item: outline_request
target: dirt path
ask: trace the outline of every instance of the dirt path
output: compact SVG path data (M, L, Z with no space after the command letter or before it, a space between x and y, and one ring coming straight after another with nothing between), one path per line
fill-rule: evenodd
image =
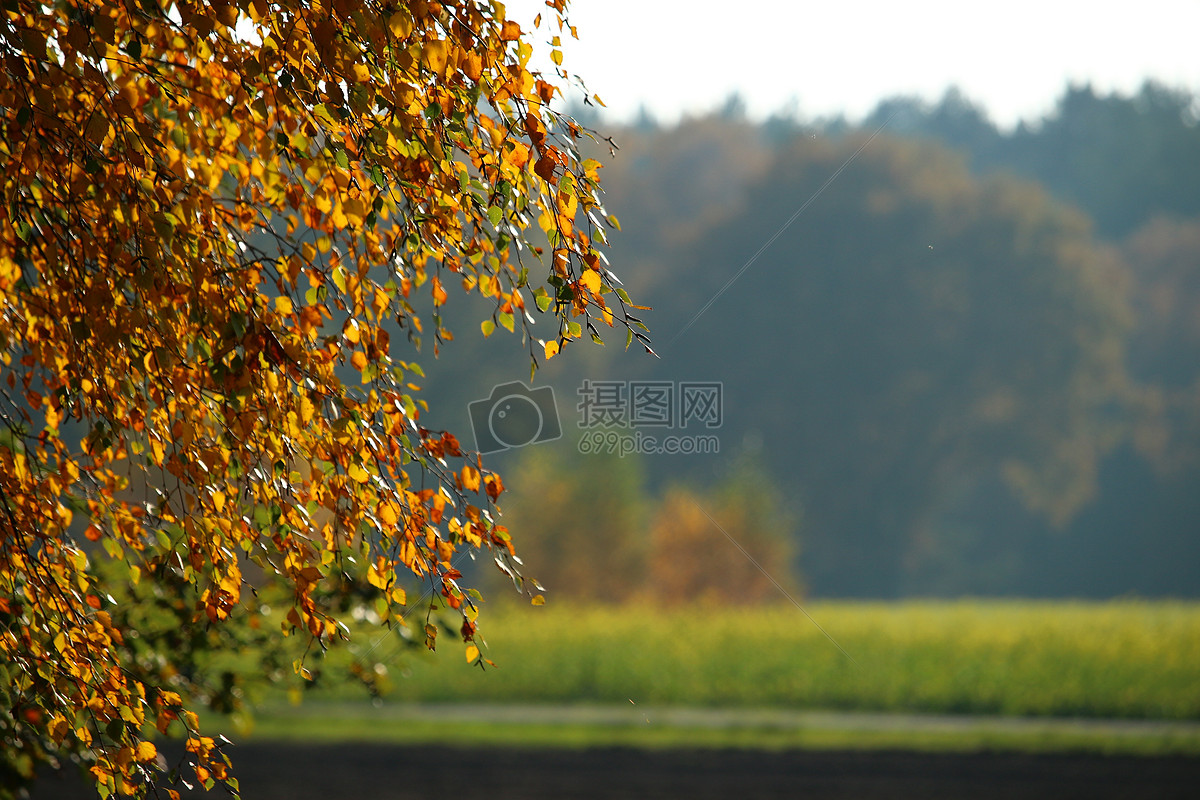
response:
M634 798L686 798L690 800L803 798L807 800L909 798L928 800L998 800L1005 797L1026 800L1118 800L1196 798L1200 782L1200 759L1002 754L953 755L891 752L829 752L801 751L778 753L738 750L686 750L644 751L618 748L583 750L470 749L373 745L315 745L251 743L237 747L243 797L247 800L402 800L432 798L460 800L600 800ZM76 780L45 779L33 796L35 800L72 800L89 796Z
M346 713L368 719L444 722L485 722L525 724L625 726L645 723L671 727L713 729L753 728L757 729L935 733L952 734L984 731L1030 735L1088 733L1120 737L1167 736L1200 736L1200 722L1193 721L1031 717L806 711L788 709L688 708L629 705L605 706L573 705L431 704L392 704L375 710L366 705L339 704L328 707L331 714ZM307 704L291 709L275 709L271 714L310 716L319 704Z

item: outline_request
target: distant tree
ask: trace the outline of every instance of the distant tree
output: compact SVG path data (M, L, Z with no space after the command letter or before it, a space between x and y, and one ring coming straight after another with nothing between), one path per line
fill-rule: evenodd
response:
M1092 242L1087 219L1057 203L1033 184L998 178L976 179L961 161L938 146L878 138L860 152L864 139L827 140L801 137L780 151L738 214L704 232L678 261L688 269L647 293L662 331L680 330L735 275L713 313L737 326L741 350L697 325L664 352L653 376L725 381L725 438L758 428L770 443L766 457L788 492L798 494L806 512L805 574L815 592L891 596L909 590L920 538L961 502L978 502L964 476L979 486L1002 486L1054 524L1064 524L1094 496L1099 463L1124 433L1130 415L1122 352L1130 322L1120 261L1113 252ZM742 268L800 207L802 212L743 273Z
M883 126L885 131L891 136L910 136L938 139L951 148L968 153L975 162L986 163L992 158L1002 135L988 117L984 108L974 103L958 88L950 88L938 103L932 105L919 99L900 97L882 101L862 123L862 130L873 131Z
M1011 133L998 132L982 108L953 88L936 105L905 96L881 102L858 129L870 132L887 122L886 132L899 136L935 139L966 155L978 173L1008 172L1041 182L1050 192L1089 213L1104 236L1117 240L1159 215L1188 217L1200 214L1200 125L1196 125L1197 98L1192 92L1147 81L1135 95L1099 95L1090 85L1070 86L1045 119L1024 121Z
M1089 86L1075 87L1065 92L1053 114L1034 126L1023 126L1007 139L997 157L997 163L1042 181L1052 192L1088 211L1104 234L1118 239L1158 214L1200 215L1200 128L1195 122L1195 96L1148 81L1135 96L1099 95Z
M560 90L528 67L533 32L505 17L502 5L482 1L362 3L253 0L169 3L12 1L0 30L0 152L3 156L0 250L0 667L2 796L11 796L42 761L73 755L86 763L101 795L146 795L156 775L155 729L183 734L194 780L237 790L220 743L199 730L187 667L193 649L220 645L206 633L256 614L254 580L284 587L285 629L321 649L347 636L336 599L345 589L372 598L392 625L406 601L397 573L424 579L439 604L458 611L468 659L477 662L476 607L461 584L455 554L482 547L513 571L512 542L494 518L503 483L450 433L425 428L410 386L421 370L398 353L389 330L439 346L452 338L440 313L454 283L490 301L482 332L521 327L536 366L570 342L631 321L596 248L605 242L595 162L578 151L588 132L549 107ZM174 597L163 610L180 618L176 644L143 663L136 612L118 598L152 597L155 585ZM550 35L569 31L563 0L550 0ZM533 311L547 314L545 341L532 335ZM417 294L427 295L433 313L417 316ZM542 267L532 231L551 247ZM418 634L433 648L436 627Z
M799 582L796 577L797 519L787 508L768 477L744 459L729 477L712 490L699 492L680 486L669 487L658 502L650 527L649 575L654 576L647 589L662 604L705 602L721 604L756 604L782 601L779 586L791 593L799 593Z
M1200 127L1197 123L1197 97L1191 92L1148 82L1133 96L1099 94L1089 85L1067 88L1054 110L1043 119L1024 121L1011 133L1000 133L985 116L984 111L953 89L936 106L905 98L883 101L861 126L869 132L886 121L888 133L936 139L969 155L972 166L979 172L1009 171L1041 182L1054 194L1088 212L1106 237L1119 240L1157 215L1192 216L1200 213Z
M525 573L540 583L557 600L612 603L626 601L638 595L647 577L646 496L641 464L637 458L606 451L581 454L574 447L578 431L569 431L562 443L537 445L523 450L516 465L508 472L509 483L519 488L505 504L505 522L521 532L521 550ZM493 588L498 596L501 587Z
M1143 227L1125 241L1122 252L1129 269L1135 320L1129 350L1129 370L1141 386L1144 412L1138 438L1140 449L1163 471L1200 468L1200 217L1185 221L1157 219Z

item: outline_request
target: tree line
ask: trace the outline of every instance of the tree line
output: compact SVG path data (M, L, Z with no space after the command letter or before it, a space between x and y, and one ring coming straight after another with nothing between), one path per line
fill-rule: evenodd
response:
M572 364L546 371L568 417L580 380L601 378L722 381L726 404L721 455L646 457L648 483L659 488L683 479L711 483L746 437L764 440L760 467L803 512L794 563L810 591L821 596L1008 595L1108 597L1127 593L1193 596L1200 590L1200 504L1194 491L1200 472L1200 223L1200 140L1193 95L1149 84L1134 96L1103 96L1086 87L1071 87L1048 117L1004 133L955 91L934 105L908 99L884 102L862 125L777 119L753 124L732 109L666 127L648 123L616 133L623 157L606 164L606 208L622 220L611 256L648 306L659 359L634 359L618 350L589 352ZM456 374L464 390L479 393L491 378L477 355ZM538 491L539 482L510 483L515 492Z

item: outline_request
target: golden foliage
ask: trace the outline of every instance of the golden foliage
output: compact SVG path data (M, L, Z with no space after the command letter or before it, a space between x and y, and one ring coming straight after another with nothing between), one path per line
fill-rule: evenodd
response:
M554 317L553 350L615 321L610 309L626 307L607 270L590 269L605 238L594 166L585 165L575 145L591 134L547 106L556 89L527 67L531 47L500 5L477 0L397 2L193 0L173 4L16 0L5 7L0 75L0 185L0 391L0 657L35 738L96 754L92 771L101 793L144 793L153 773L145 729L183 722L201 783L226 780L228 762L212 739L199 736L187 698L129 677L117 645L133 632L114 627L89 561L107 555L129 563L132 583L172 576L197 589L196 622L217 626L240 614L248 562L289 586L293 605L286 626L325 645L345 631L314 590L360 568L394 605L397 569L424 577L451 608L469 607L452 560L461 547L492 547L503 562L512 557L508 536L492 522L502 484L448 433L425 429L411 391L420 367L399 359L389 339L398 327L418 346L427 327L412 305L421 290L443 305L453 282L494 300L494 317L529 332L526 294ZM527 233L540 218L554 256L541 286ZM436 347L453 337L435 313L431 331ZM554 1L549 27L566 28L564 1ZM530 337L534 367L548 344Z
M651 525L648 573L655 576L650 588L659 602L668 605L695 602L748 605L778 602L782 595L772 579L789 592L796 592L792 522L765 493L745 484L738 492L727 489L702 497L684 488L669 488L660 502Z

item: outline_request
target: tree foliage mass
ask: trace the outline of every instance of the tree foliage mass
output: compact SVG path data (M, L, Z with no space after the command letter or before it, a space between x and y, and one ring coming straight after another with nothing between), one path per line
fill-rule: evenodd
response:
M4 756L24 778L38 759L75 754L86 760L101 794L143 794L156 774L155 730L184 733L194 781L237 789L220 742L200 733L177 651L152 666L136 661L135 636L96 567L104 559L126 564L122 583L164 585L188 598L183 624L219 626L251 613L255 585L273 579L288 588L285 629L324 647L347 633L327 595L331 586L358 585L382 599L392 623L406 602L397 573L423 577L437 601L460 612L462 639L475 639L477 611L453 560L462 549L486 549L513 572L511 539L494 512L504 484L449 433L425 428L413 391L422 369L401 357L392 332L439 347L453 338L440 312L455 284L490 301L484 331L521 328L535 366L573 340L621 325L627 341L646 338L597 249L605 243L596 161L578 151L590 132L549 106L572 77L560 67L550 79L529 68L533 36L494 2L387 2L224 0L167 3L12 0L0 25L0 186L0 671L5 690ZM559 38L574 35L563 0L552 0L533 26L544 31L560 64ZM544 341L530 330L537 312L551 320Z

